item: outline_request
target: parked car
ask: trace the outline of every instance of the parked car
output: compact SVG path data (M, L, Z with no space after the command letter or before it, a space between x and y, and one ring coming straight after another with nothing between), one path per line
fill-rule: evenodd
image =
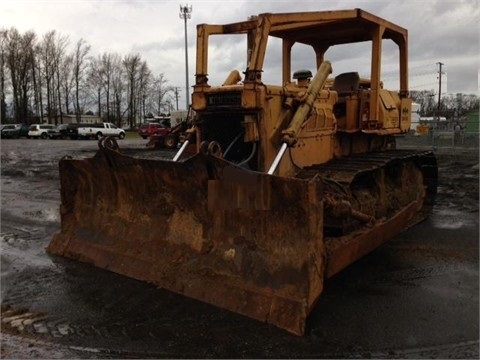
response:
M31 138L38 138L47 139L49 136L49 132L50 132L55 129L55 125L51 124L33 124L29 127L28 136Z
M171 130L171 128L165 126L159 123L145 123L140 126L138 133L143 139L147 139L149 137L153 135L161 136L165 136L169 134Z
M59 138L61 139L65 139L69 138L68 131L69 125L71 124L61 124L57 126L57 131L59 132L60 136Z
M77 127L78 133L78 137L84 139L100 139L105 136L112 136L117 137L120 139L124 139L126 135L124 129L117 127L114 123L109 123L103 122L105 123L93 123L85 125L81 125Z
M67 124L60 124L52 129L48 130L48 138L53 139L64 139L67 137L65 132L66 130Z
M11 138L28 137L28 133L29 125L25 124L4 124L6 125L2 125L1 134L1 138Z
M60 131L65 134L65 138L67 138L67 137L73 140L75 140L79 138L78 133L78 128L80 127L89 126L88 124L84 123L71 123L69 124L65 124L67 125L65 129L61 130Z
M18 137L24 137L29 138L28 134L30 126L31 125L26 124L22 124L19 133Z
M22 125L18 124L5 124L7 125L3 125L1 131L1 138L14 138L18 137L19 127Z

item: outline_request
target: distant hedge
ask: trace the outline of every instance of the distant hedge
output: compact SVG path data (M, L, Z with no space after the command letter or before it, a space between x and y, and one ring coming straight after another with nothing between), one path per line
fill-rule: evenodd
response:
M476 111L472 112L471 112L466 115L467 116L466 127L466 132L473 133L479 133L479 110Z

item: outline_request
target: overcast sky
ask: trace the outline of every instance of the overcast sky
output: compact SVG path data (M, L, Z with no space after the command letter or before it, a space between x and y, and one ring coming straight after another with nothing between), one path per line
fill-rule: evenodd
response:
M361 8L409 30L409 61L411 90L438 90L438 62L443 63L442 92L478 94L479 86L480 0L424 0L378 1L272 0L191 0L187 3L192 6L191 18L188 22L189 85L194 83L196 24L204 23L219 24L246 20L248 16L266 12L284 12L313 11ZM184 22L179 17L179 6L188 2L165 0L124 1L112 0L0 0L0 28L16 27L21 33L32 29L40 37L50 30L55 30L61 34L69 36L71 47L82 37L91 47L91 56L106 52L124 55L137 53L147 62L154 74L163 73L169 84L185 90L185 51ZM244 57L245 49L230 43L211 53L220 59L218 71L222 80L228 73L227 69L239 68L239 59ZM358 71L362 74L365 69L343 69L343 56L357 59L359 68L366 61L355 54L345 52L332 55L333 70ZM392 57L391 63L383 64L386 75L384 81L388 84L388 67L397 65ZM210 76L216 69L209 68Z

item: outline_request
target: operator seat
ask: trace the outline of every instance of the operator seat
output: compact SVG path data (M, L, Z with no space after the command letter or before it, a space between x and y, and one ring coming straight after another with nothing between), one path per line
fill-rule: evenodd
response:
M350 97L352 94L357 93L360 87L360 78L358 72L348 72L346 73L342 73L336 76L332 86L332 90L336 91L338 95L338 102L334 106L333 112L338 119L345 117L347 112L346 103L346 98Z
M338 93L339 97L342 96L348 95L359 90L360 86L360 78L358 72L349 72L347 73L343 73L336 76L333 83L332 89Z

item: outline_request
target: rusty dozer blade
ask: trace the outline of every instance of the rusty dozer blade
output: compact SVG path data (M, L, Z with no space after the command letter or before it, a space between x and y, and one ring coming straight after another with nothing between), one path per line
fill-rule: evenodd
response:
M61 232L55 235L48 247L47 252L78 260L164 288L274 325L299 335L304 334L305 320L323 289L325 249L322 236L323 217L322 184L318 177L306 180L280 177L245 170L216 157L200 154L179 162L145 159L123 155L114 147L99 143L101 147L93 158L77 160L64 158L60 162L61 200Z

